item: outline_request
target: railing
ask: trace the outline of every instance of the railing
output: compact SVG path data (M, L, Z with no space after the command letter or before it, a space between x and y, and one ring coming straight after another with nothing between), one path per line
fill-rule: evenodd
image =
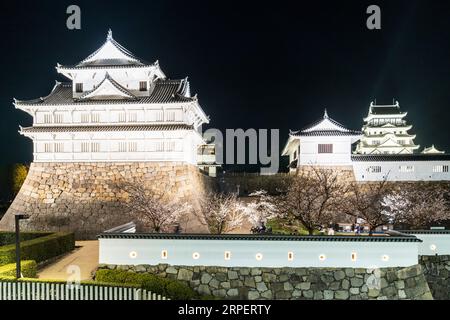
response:
M146 290L134 287L124 287L103 285L85 284L74 285L63 283L59 283L23 281L5 281L3 279L0 283L0 300L170 300L165 297Z

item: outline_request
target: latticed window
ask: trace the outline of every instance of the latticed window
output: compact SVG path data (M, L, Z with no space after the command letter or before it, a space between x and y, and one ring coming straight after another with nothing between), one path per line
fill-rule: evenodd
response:
M142 91L147 91L147 81L140 81L139 84L139 90Z
M50 143L45 143L44 146L44 151L47 152L52 152L52 144Z
M118 118L119 122L126 122L126 113L124 112L120 113L119 112L119 116Z
M58 123L63 123L63 114L59 113L58 115L58 113L54 115L54 119L55 121L53 122Z
M167 112L166 121L175 121L175 112L173 111L169 111Z
M81 122L83 123L87 123L91 122L89 120L90 116L89 113L84 113L82 114L81 115Z
M137 113L130 113L129 116L129 122L137 122Z
M401 165L403 166L399 166L399 171L405 173L414 172L414 166L410 165Z
M333 153L333 144L319 144L318 147L318 153Z
M55 143L55 152L59 153L64 152L64 144L61 142L57 143Z
M76 92L78 93L82 93L83 91L83 83L76 83Z
M128 151L131 152L136 152L137 150L137 142L129 142L128 147Z
M100 152L100 143L96 142L92 142L91 145L91 152Z
M44 123L52 123L52 115L48 113L49 114L44 114Z
M381 173L382 169L381 166L370 166L367 168L367 172L372 173Z
M90 144L87 142L82 142L81 145L81 152L89 152L90 150Z
M91 118L93 123L97 123L100 122L100 114L98 113L93 113Z
M156 121L164 121L164 116L163 111L157 111L156 114Z
M447 165L435 165L437 166L433 166L433 172L436 173L448 173L449 171L449 166Z
M119 142L119 152L126 152L127 150L127 143L125 142Z

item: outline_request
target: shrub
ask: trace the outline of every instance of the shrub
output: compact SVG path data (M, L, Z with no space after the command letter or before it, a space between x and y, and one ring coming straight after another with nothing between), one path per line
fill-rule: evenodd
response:
M24 277L31 278L36 278L37 276L37 263L33 260L24 260L22 261L21 262L21 272ZM16 275L16 265L15 263L11 263L0 267L0 277L15 277Z
M140 285L141 288L174 300L189 300L198 298L198 294L192 289L182 282L172 279L164 278L151 274L140 274L122 270L112 270L102 269L97 271L95 280L108 283L127 284L125 283Z
M74 249L75 245L74 233L61 232L59 233L53 233L49 235L25 241L20 243L21 251L21 258L27 260L34 260L38 263L49 259L70 251ZM0 247L0 265L2 265L15 262L15 244Z
M1 231L0 232L0 246L2 246L15 243L15 232ZM46 236L51 234L51 232L21 232L20 235L20 242L30 240L41 237Z

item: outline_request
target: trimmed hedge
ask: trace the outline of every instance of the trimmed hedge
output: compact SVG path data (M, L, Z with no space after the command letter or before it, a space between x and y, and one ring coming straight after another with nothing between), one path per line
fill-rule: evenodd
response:
M96 272L95 280L103 282L121 284L133 284L140 285L141 288L174 300L190 300L199 298L199 295L192 289L183 283L173 279L163 278L152 274L144 273L136 273L123 270L117 270L101 269Z
M64 232L50 234L49 235L25 241L20 243L21 251L21 259L28 260L33 260L38 263L60 255L73 250L75 246L74 233ZM2 265L15 262L15 244L0 247L0 265Z
M10 244L14 244L15 242L15 232L1 231L0 232L0 246L8 245ZM20 242L30 240L41 237L46 236L51 234L51 232L21 232L20 235Z
M37 276L37 263L33 260L24 260L22 261L21 262L21 272L24 277L31 278L36 278ZM16 275L16 265L15 263L11 263L0 267L0 277L15 277Z

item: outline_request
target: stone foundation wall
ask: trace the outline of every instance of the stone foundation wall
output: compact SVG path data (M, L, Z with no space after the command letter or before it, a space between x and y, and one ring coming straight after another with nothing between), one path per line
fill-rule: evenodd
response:
M188 201L192 203L206 190L214 187L214 179L201 174L196 166L186 164L179 162L147 162L143 163L131 162L129 163L32 163L27 177L21 189L10 207L0 222L0 230L12 230L14 226L14 214L19 213L29 214L32 218L21 222L21 228L25 230L45 230L54 231L67 230L74 231L78 239L95 237L98 233L115 226L134 220L125 214L116 190L111 185L122 180L130 182L143 180L151 187L181 201ZM201 226L192 219L184 227L186 232L198 232Z
M419 261L422 266L424 274L426 278L434 299L439 300L450 300L450 255L443 255L439 256L420 256Z
M379 273L366 269L338 268L334 269L316 268L253 268L235 267L173 266L161 264L156 266L144 265L133 266L129 265L100 265L99 268L118 269L141 273L150 273L165 277L176 279L184 282L201 294L210 295L224 299L256 300L261 299L288 299L329 300L333 299L342 300L384 300L388 299L397 300L413 299L418 300L428 300L433 299L420 265L413 266L406 268L394 268L378 269Z

